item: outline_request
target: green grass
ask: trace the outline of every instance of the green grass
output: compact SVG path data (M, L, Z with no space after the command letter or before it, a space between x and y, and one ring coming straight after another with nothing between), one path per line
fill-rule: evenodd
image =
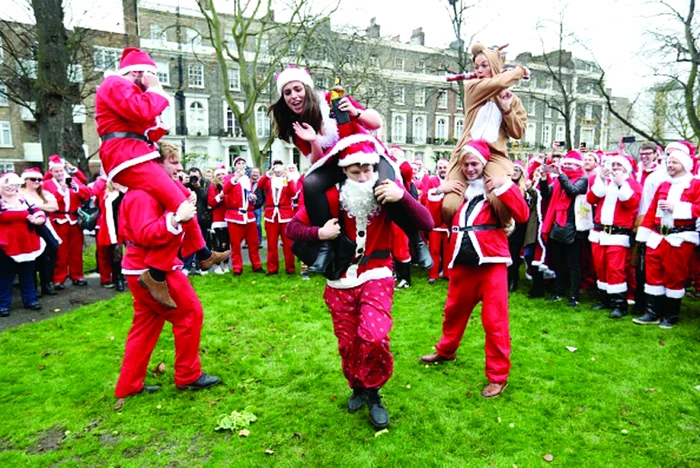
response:
M466 334L456 362L427 367L418 363L418 356L430 352L439 337L446 282L430 287L419 274L412 289L396 292L392 344L396 371L382 393L392 418L389 432L376 437L368 422L366 410L350 416L345 408L350 392L343 377L329 316L321 297L323 281L253 276L247 268L242 278L210 276L192 279L206 309L201 351L204 370L221 377L225 384L196 394L177 391L172 383L173 339L167 326L151 361L151 370L162 360L168 366L163 377L148 376L147 383L164 385L159 394L131 397L120 411L114 411L113 391L132 314L130 295L122 295L40 323L29 324L0 334L2 369L0 376L0 466L46 466L63 463L67 466L432 466L543 466L545 453L553 455L552 466L687 466L700 464L700 338L697 302L686 298L681 325L670 331L634 326L629 319L613 321L583 305L575 311L516 293L511 299L512 369L509 387L502 397L489 401L478 396L484 385L484 335L476 313ZM220 415L247 409L258 417L248 438L213 431ZM573 354L565 346L579 348Z

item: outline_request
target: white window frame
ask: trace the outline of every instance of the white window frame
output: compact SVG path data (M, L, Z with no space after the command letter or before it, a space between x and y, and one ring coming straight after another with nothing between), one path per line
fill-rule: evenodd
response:
M398 113L393 113L392 118L391 139L392 143L405 143L406 140L407 122L406 114ZM401 127L397 126L397 119L401 119ZM400 133L397 129L401 129Z
M534 122L528 122L525 134L525 142L531 145L535 145L537 142L537 124Z
M584 142L588 145L588 148L593 148L595 145L595 127L581 127L579 135L579 143ZM590 138L586 137L590 136Z
M527 112L528 116L536 116L536 108L537 103L536 99L532 98L528 98Z
M443 115L438 115L435 119L435 139L441 141L445 141L448 139L449 127L449 116ZM443 121L442 128L444 132L444 135L440 136L440 121Z
M459 92L455 92L455 97L456 109L459 110L463 110L463 100L461 99L460 98Z
M413 142L415 144L425 144L427 139L427 116L423 114L413 115L413 124L412 128ZM417 127L416 123L418 119L422 119L422 130Z
M9 99L7 95L7 86L4 84L0 84L0 107L9 107Z
M5 148L13 148L12 132L11 123L8 121L0 121L0 147ZM8 135L6 140L5 135Z
M165 41L166 39L166 34L164 29L160 25L156 23L152 23L150 26L150 38L151 40L160 41Z
M188 82L190 88L204 88L204 64L188 64ZM192 76L193 78L193 72L197 73L196 72L196 68L200 69L199 70L200 78L201 81L197 84L193 81Z
M255 113L256 123L256 133L258 137L266 137L270 135L270 119L267 113L267 109L265 105L257 105Z
M548 105L545 102L545 118L549 118L551 119L553 115L552 112L552 108Z
M585 107L585 120L593 120L593 108L592 104L586 104Z
M237 67L229 67L227 71L229 83L229 90L234 91L240 91L241 87L240 86L240 69Z
M543 125L542 132L542 144L546 147L550 147L552 144L552 126L550 123L546 123Z
M393 103L401 105L405 104L405 86L401 85L394 85L393 92L394 90L394 98Z
M425 107L425 97L426 95L425 88L422 88L418 87L420 88L415 88L414 95L414 106L417 107Z
M170 64L169 60L156 60L155 62L158 69L157 75L161 84L165 86L170 86Z
M372 67L378 67L378 58L377 56L372 54L372 55L369 56L369 66Z
M314 85L317 90L326 90L328 89L327 84L328 82L326 77L321 76L317 76L314 80Z
M187 126L186 131L189 136L197 136L197 132L201 132L199 136L209 136L208 96L189 94L185 94L185 100L186 120ZM192 112L194 102L200 104L202 108L202 122L195 122Z
M31 79L37 79L38 73L38 63L36 60L26 59L17 59L17 72L21 75L23 75Z
M437 108L440 109L447 109L448 107L448 91L444 89L442 90L438 90L437 101Z
M10 172L15 172L15 164L12 162L0 162L0 174Z
M565 133L565 126L563 125L556 125L555 130L555 141L562 141L566 140Z
M119 65L122 49L94 46L93 50L94 70L97 71L118 71ZM105 65L107 61L111 61L110 66ZM100 60L96 59L98 54L101 56Z
M394 68L403 71L405 63L403 58L401 57L395 57L394 60Z
M423 60L419 60L417 63L416 68L416 72L419 73L425 74L426 70L426 62Z
M464 129L464 118L455 118L454 120L453 137L456 138L460 138Z

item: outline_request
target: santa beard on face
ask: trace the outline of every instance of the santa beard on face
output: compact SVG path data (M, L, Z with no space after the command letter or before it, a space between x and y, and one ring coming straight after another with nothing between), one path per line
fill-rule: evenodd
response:
M374 194L374 187L378 179L378 173L374 173L368 181L364 182L358 182L347 179L340 188L340 200L342 207L348 214L351 217L362 220L368 220L376 214L380 210L380 206L376 200Z

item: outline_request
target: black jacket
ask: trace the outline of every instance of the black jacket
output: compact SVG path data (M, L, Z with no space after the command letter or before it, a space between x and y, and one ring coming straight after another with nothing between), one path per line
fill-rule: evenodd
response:
M586 195L588 188L588 179L583 174L573 185L566 174L562 173L558 176L558 180L562 188L570 200L570 203L567 210L567 217L566 226L561 226L554 222L549 237L560 242L567 244L573 243L574 239L586 237L588 233L584 231L580 232L576 231L575 218L575 205L574 201L577 195ZM547 184L545 180L540 181L540 191L543 197L552 197L552 185Z

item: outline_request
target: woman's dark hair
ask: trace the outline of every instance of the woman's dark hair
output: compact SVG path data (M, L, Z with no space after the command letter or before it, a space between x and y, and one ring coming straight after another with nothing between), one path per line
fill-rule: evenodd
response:
M274 131L277 133L277 137L290 143L294 134L292 124L299 121L307 123L319 134L322 127L323 117L321 114L319 98L315 92L308 86L304 83L305 93L305 99L303 111L301 115L294 113L286 103L283 95L274 103L268 109L268 114L272 114Z

